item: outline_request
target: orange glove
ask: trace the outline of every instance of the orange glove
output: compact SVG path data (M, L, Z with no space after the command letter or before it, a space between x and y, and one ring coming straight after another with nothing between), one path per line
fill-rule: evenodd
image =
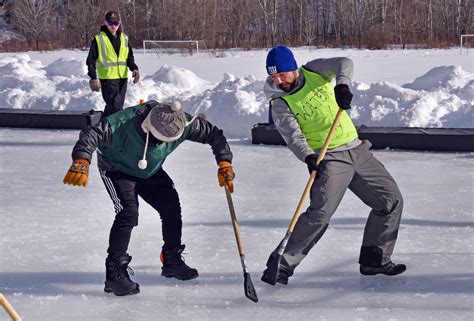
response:
M90 162L85 159L77 159L73 161L73 162L63 180L63 184L68 184L76 186L82 186L86 187L88 183L88 179L89 169Z
M233 193L234 188L233 187L233 180L235 176L235 174L231 163L229 162L223 161L218 164L219 167L217 176L218 176L219 185L224 187L224 183L228 187L230 192Z

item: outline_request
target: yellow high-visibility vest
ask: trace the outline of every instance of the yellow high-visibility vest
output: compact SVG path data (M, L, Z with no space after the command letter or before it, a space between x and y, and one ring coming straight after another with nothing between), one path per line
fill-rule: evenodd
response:
M303 68L299 69L303 72L305 83L301 89L289 95L282 96L281 98L286 101L290 109L295 115L302 131L308 143L311 148L317 150L321 149L324 143L339 108L336 101L333 87L331 82L320 75ZM348 143L359 137L357 131L352 121L347 113L343 113L339 125L336 127L334 135L329 145L329 150Z
M127 60L129 52L128 37L125 33L121 32L120 39L121 44L118 57L111 42L105 32L102 31L95 36L98 47L98 57L96 61L96 67L99 79L113 79L128 78Z

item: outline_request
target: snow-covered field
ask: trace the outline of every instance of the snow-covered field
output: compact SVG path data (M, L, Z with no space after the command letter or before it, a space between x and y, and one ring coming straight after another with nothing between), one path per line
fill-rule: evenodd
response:
M460 54L459 49L437 50L384 50L380 51L295 48L294 52L298 63L303 64L312 59L339 56L346 56L354 60L355 68L352 90L354 94L353 107L351 115L357 125L400 127L441 127L474 128L473 116L474 104L474 54L472 50ZM141 50L135 50L136 60L143 78L136 86L130 83L125 106L136 105L140 99L171 100L180 100L187 111L193 113L204 112L212 122L224 128L228 137L249 137L251 125L268 120L268 104L262 91L265 74L265 50L245 51L228 51L224 57L216 58L208 54L201 54L199 60L194 56L175 56L150 54L144 55ZM102 110L104 106L100 93L94 93L89 90L85 62L87 51L60 51L56 52L18 54L0 53L0 108L15 108L69 110Z
M10 129L1 128L0 135L0 290L25 320L445 320L473 320L474 276L474 183L473 153L432 153L389 150L374 152L397 180L405 200L405 209L393 261L407 264L408 271L398 277L359 275L357 260L368 208L348 191L326 234L299 267L287 286L270 286L260 281L267 257L284 235L308 177L305 165L298 161L285 146L252 146L249 141L231 139L236 175L234 201L248 266L260 300L255 304L244 297L242 272L224 192L216 183L216 168L210 147L187 141L169 157L164 167L173 179L180 195L183 212L183 241L186 245L186 262L199 270L199 278L185 282L162 278L160 274L161 224L158 216L146 203L141 202L140 224L133 232L129 252L133 257L134 280L141 284L141 293L135 296L119 297L103 293L104 265L109 229L115 215L93 160L88 188L80 188L62 185L62 179L70 164L70 151L78 136L78 131ZM473 52L460 55L458 49L406 51L311 50L305 48L294 50L300 64L315 57L350 56L355 62L353 116L359 124L374 125L453 127L473 127L474 75ZM146 55L137 50L136 57L144 81L130 86L127 101L131 106L141 99L180 99L190 112L204 111L215 124L230 124L224 128L227 137L249 137L251 124L265 120L267 111L261 88L264 77L265 51L233 52L222 58L161 56ZM101 94L90 93L83 69L86 53L78 51L61 51L49 53L0 54L0 108L102 109ZM6 314L0 309L0 320L7 320Z

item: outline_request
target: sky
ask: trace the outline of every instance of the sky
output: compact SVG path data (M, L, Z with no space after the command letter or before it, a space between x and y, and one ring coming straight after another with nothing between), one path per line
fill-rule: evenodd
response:
M399 236L392 261L408 265L405 273L396 277L359 275L357 262L364 225L370 209L351 193L347 192L326 233L295 272L288 285L271 286L259 281L268 256L285 234L308 177L306 167L284 146L253 145L243 138L252 124L267 117L261 87L264 77L264 51L230 52L224 57L146 56L136 50L137 61L143 76L143 82L131 86L126 100L131 104L139 99L180 99L189 111L205 111L215 124L233 118L236 126L224 129L233 152L236 175L233 199L248 267L259 298L258 304L245 298L241 265L224 192L218 185L216 177L217 166L209 146L190 142L183 143L165 162L164 168L172 178L180 196L183 213L183 239L186 263L200 271L197 279L185 282L161 277L159 254L162 245L160 217L141 199L139 225L133 232L129 252L132 257L133 279L140 284L141 294L121 298L103 292L108 234L114 215L113 206L100 178L94 156L88 188L66 186L61 182L71 162L70 153L80 131L0 128L0 289L24 320L380 320L473 320L474 276L474 184L473 153L454 153L378 150L373 152L395 178L403 195L405 204ZM438 124L461 127L472 114L473 51L460 55L457 49L408 51L311 50L299 48L294 50L298 62L308 61L312 57L346 55L355 60L354 107L365 121L376 119L402 124L423 123ZM0 54L0 103L6 108L38 108L76 110L101 109L101 95L89 91L82 69L86 54L78 50L42 53ZM0 320L8 320L0 309ZM422 108L431 103L431 112ZM372 111L365 110L372 103Z

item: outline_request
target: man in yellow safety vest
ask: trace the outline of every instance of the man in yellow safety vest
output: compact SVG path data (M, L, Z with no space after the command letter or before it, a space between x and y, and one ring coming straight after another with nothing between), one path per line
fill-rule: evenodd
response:
M348 188L371 209L365 228L359 257L360 273L364 275L395 275L403 273L406 269L405 264L395 264L390 260L397 238L403 206L403 198L395 181L382 164L369 152L370 142L360 140L356 129L349 115L345 111L336 129L324 160L318 165L317 159L336 115L339 109L347 110L351 108L352 94L349 87L352 78L353 64L349 58L343 57L311 60L299 68L291 50L284 46L277 46L269 50L266 61L267 77L264 87L265 94L270 100L271 114L277 129L295 156L307 164L309 172L316 171L317 175L310 191L310 205L305 212L300 215L283 251L278 247L269 257L262 281L273 285L276 283L287 284L295 269L324 234L334 213ZM278 266L276 278L270 267ZM277 262L280 255L282 262ZM336 85L333 89L333 79Z
M132 48L129 44L128 36L123 32L121 19L118 12L113 10L106 13L104 25L100 27L100 32L96 35L92 41L86 63L88 67L88 74L91 79L89 84L92 91L102 91L102 96L106 104L102 117L105 117L123 109L124 102L127 88L128 74L128 68L132 71L133 82L137 83L140 77L138 67L135 63Z

